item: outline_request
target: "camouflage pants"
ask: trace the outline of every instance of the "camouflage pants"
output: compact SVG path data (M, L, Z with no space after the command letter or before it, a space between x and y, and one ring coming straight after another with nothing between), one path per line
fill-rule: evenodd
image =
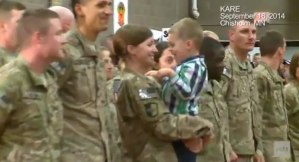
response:
M299 162L299 151L295 151L294 149L293 154L294 161L292 162Z
M253 162L253 156L247 155L238 155L238 159L237 162Z
M102 149L102 147L93 146L95 147L91 147L87 149L73 149L75 148L70 149L66 149L62 152L61 159L62 157L62 162L106 162L107 160L106 154L105 150Z

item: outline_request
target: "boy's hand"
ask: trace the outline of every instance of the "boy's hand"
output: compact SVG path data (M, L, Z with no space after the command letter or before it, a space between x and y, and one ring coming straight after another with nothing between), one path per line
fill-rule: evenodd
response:
M191 151L195 153L199 153L203 148L205 146L214 138L214 135L212 134L208 135L207 135L201 138L194 138L186 140L184 140L185 146Z
M214 134L210 134L208 135L207 135L203 137L202 138L203 142L203 146L206 146L211 140L212 139L214 138Z
M199 153L203 148L203 142L202 138L191 138L193 139L184 140L184 143L187 148L194 153Z
M146 76L150 76L155 78L157 76L158 72L159 71L153 70L150 71L145 74Z
M169 68L165 68L158 70L157 77L156 75L157 79L163 79L165 77L171 77L175 75L175 71L173 69Z
M236 153L234 152L232 152L230 156L230 162L236 162L238 159L238 157Z

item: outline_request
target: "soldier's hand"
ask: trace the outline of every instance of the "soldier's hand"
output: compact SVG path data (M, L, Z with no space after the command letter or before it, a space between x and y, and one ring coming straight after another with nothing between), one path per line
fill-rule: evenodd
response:
M234 152L232 152L230 156L230 162L237 162L238 158L237 154Z
M193 139L184 140L184 143L187 148L191 151L195 153L198 153L202 150L203 146L203 142L202 138L191 138Z
M265 162L264 157L260 155L256 154L254 156L254 162Z

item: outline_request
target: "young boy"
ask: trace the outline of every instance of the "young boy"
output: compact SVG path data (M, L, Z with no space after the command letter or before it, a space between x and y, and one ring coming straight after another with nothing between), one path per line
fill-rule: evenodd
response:
M158 80L163 80L162 85L162 96L166 105L172 113L176 114L197 115L198 113L198 107L197 105L199 97L199 93L207 81L207 72L203 58L199 56L200 46L202 42L203 32L201 27L198 22L186 17L173 25L169 31L169 40L170 50L173 54L178 64L175 70L168 68L161 69L157 71L154 77ZM173 146L178 158L179 162L196 162L196 152L200 151L203 142L209 139L209 137L205 137L208 139L194 139L187 141L179 141L173 142Z

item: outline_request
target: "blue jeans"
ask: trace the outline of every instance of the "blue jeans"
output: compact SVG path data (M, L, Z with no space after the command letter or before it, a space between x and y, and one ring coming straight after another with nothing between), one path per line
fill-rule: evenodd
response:
M172 146L173 146L175 152L178 159L178 162L196 162L196 158L197 154L195 153L194 153L187 148L183 142L183 141L179 140L181 141L178 141L172 142Z

